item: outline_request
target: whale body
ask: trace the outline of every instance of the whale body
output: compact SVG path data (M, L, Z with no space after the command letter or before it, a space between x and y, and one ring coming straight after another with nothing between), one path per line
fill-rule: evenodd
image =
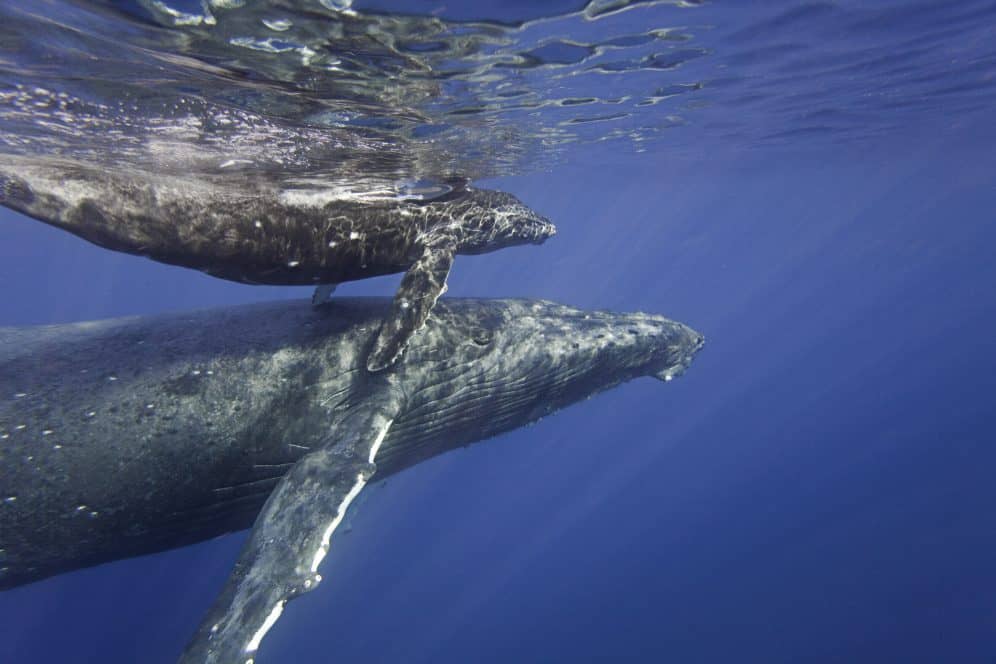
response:
M82 567L183 545L253 525L253 531L226 586L185 653L184 662L228 662L249 660L288 600L319 585L319 567L350 502L372 477L381 478L437 454L508 431L625 381L647 374L667 381L685 371L704 339L685 325L655 315L590 312L539 300L441 300L402 361L384 373L367 373L363 362L390 301L382 298L343 298L314 309L308 302L280 302L187 313L51 326L0 330L0 590Z
M217 277L246 284L317 285L313 302L320 305L340 283L399 272L406 273L368 357L367 369L381 371L397 360L414 334L423 326L436 300L445 292L447 278L456 254L478 254L516 245L541 243L555 233L555 226L509 193L459 184L446 194L425 200L377 195L348 195L319 188L292 189L257 180L217 180L125 170L48 157L29 157L0 154L0 204L108 249L147 257L160 262L196 269Z

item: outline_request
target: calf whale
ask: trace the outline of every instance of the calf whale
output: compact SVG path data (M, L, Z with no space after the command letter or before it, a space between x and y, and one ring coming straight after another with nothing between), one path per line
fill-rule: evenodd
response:
M313 302L324 302L338 283L405 271L405 275L368 357L367 369L377 372L394 363L446 288L446 280L456 254L480 254L515 245L542 242L556 232L552 224L509 193L458 185L448 193L425 201L392 197L346 197L323 190L278 188L270 183L246 180L241 186L198 179L95 166L62 159L0 155L0 204L109 249L144 256L160 262L197 269L214 276L242 283L281 285L317 285Z
M184 654L182 662L247 662L288 601L319 584L319 566L350 503L373 475L382 478L429 457L513 429L628 380L647 375L667 381L685 370L704 341L701 335L685 325L654 315L589 312L545 301L443 299L437 304L430 322L412 343L403 362L386 372L368 373L362 364L389 301L380 298L341 298L316 309L305 302L281 302L160 316L41 327L0 329L0 539L0 590L73 569L183 545L255 524L230 578Z

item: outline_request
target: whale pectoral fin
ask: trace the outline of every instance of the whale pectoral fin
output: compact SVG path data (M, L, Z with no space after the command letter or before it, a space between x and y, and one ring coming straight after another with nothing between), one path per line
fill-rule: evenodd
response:
M375 470L374 459L397 411L385 407L352 418L339 427L347 435L302 457L278 483L256 519L252 531L224 588L179 660L186 664L226 664L251 660L264 635L277 620L287 601L315 587L321 579L316 570L328 551L331 536L345 516L346 510Z
M422 255L407 271L393 300L390 312L382 324L372 350L367 359L367 369L372 372L380 371L392 365L399 357L415 333L424 325L435 302L446 291L446 280L454 259L452 248L426 247Z
M317 307L329 300L329 299L334 292L338 284L333 283L331 284L321 284L316 287L311 299L312 306Z

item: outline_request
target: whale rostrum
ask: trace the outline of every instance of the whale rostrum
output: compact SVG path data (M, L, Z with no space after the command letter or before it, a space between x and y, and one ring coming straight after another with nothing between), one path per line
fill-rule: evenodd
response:
M194 269L231 281L251 284L316 285L313 301L318 305L331 295L338 283L400 272L406 273L367 360L368 371L381 371L395 362L445 289L454 255L486 253L509 246L542 242L556 232L554 226L511 194L459 184L446 194L427 200L347 193L330 189L280 187L260 179L224 180L146 173L47 157L28 157L0 154L0 204L104 247Z
M429 457L520 427L570 404L642 375L668 380L685 371L704 339L688 326L653 315L585 311L545 301L441 299L402 361L388 372L366 372L363 362L390 301L379 298L340 298L316 309L306 302L280 302L178 314L41 327L0 328L0 474L4 479L0 507L0 588L8 588L89 565L180 546L252 525L252 532L227 583L182 657L182 662L247 662L288 601L319 584L321 563L352 500L372 478L382 478Z

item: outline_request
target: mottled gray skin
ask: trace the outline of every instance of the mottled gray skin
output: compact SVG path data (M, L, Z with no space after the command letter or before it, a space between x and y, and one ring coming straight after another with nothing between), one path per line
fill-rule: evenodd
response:
M553 225L510 194L464 186L433 200L349 199L315 191L278 189L267 183L246 181L243 187L214 185L209 181L98 167L61 160L0 155L0 204L109 249L147 257L160 262L196 269L220 278L248 284L295 285L326 285L315 292L318 305L339 283L407 271L367 361L368 370L379 371L393 364L426 320L436 299L445 291L447 277L455 255L484 253L515 245L542 242L556 232Z
M273 608L318 584L316 552L327 550L326 531L343 506L344 497L374 473L380 478L432 456L522 426L562 407L641 375L669 379L683 371L702 344L702 336L685 326L654 315L587 312L540 300L442 300L400 364L390 372L370 374L362 364L389 301L377 298L341 299L317 309L301 302L283 302L164 316L20 329L0 328L0 495L0 588L8 588L80 567L183 545L255 524L230 580L184 655L185 662L244 662L251 657Z

